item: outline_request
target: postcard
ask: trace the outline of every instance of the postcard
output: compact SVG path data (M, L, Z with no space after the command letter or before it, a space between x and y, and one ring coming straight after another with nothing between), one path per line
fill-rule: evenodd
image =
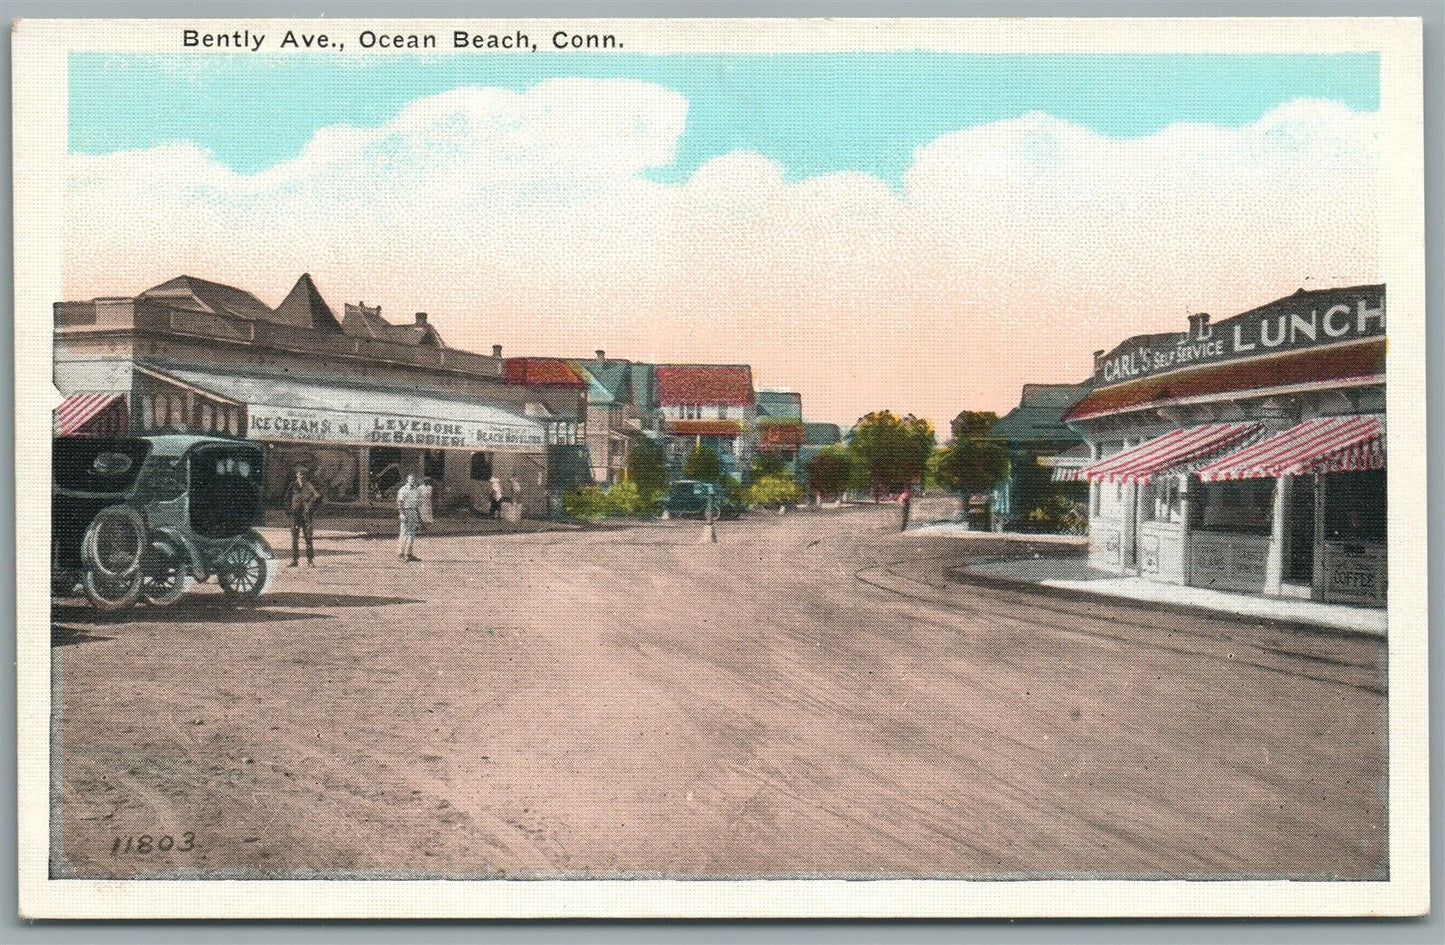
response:
M1422 75L1418 19L1238 20L18 20L14 35L21 912L30 917L1385 916L1428 912Z

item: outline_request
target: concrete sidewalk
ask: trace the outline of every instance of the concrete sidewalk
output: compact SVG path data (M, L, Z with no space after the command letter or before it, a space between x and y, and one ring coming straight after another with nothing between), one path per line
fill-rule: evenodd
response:
M1129 601L1180 611L1230 615L1286 624L1304 625L1382 637L1388 632L1386 610L1324 603L1316 601L1258 596L1164 583L1131 576L1123 576L1093 568L1080 558L1016 558L982 560L946 570L947 579L960 583L974 583L988 586L1092 596L1113 601Z

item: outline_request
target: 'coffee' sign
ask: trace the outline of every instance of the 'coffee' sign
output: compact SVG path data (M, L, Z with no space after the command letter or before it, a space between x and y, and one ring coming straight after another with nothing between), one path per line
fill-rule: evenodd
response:
M1384 286L1302 292L1211 326L1208 315L1195 315L1190 320L1190 330L1181 334L1143 336L1126 342L1096 361L1095 386L1106 386L1168 371L1272 353L1385 336Z
M507 424L477 420L455 420L373 414L354 411L336 411L251 405L248 409L248 437L255 439L366 445L386 445L458 449L539 451L545 447L545 436L540 426L532 423Z

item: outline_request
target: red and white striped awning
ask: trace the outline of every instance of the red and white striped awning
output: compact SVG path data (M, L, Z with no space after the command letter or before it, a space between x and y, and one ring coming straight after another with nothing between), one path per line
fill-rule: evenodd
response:
M68 395L55 411L55 429L57 434L64 436L79 433L114 405L125 400L125 395L107 392L80 392ZM104 418L105 422L96 424L96 428L88 431L100 435L124 435L126 431L128 417L123 409L118 408Z
M1380 418L1371 416L1344 416L1309 420L1278 434L1223 457L1199 470L1200 478L1206 482L1329 473L1385 469L1384 431Z
M1092 482L1130 483L1148 483L1153 476L1228 448L1259 429L1256 423L1226 423L1205 425L1187 429L1177 429L1089 466L1081 471L1080 476Z

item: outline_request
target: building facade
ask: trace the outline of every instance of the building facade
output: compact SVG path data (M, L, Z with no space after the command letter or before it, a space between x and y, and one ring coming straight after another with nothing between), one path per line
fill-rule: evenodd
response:
M1056 465L1067 460L1069 452L1085 445L1084 435L1064 422L1063 416L1091 390L1090 384L1046 384L1030 383L1023 386L1019 405L996 421L989 431L989 436L1001 442L1008 451L1009 465L1006 477L993 491L993 516L1006 527L1026 521L1031 512L1055 496L1084 499L1082 486L1070 481L1056 481L1052 473Z
M1076 474L1090 484L1090 564L1111 571L1169 583L1368 606L1384 606L1387 588L1385 438L1385 287L1373 285L1297 293L1212 325L1207 313L1190 317L1187 331L1136 337L1095 356L1094 389L1063 416L1088 439L1092 460Z
M656 412L660 420L672 478L680 478L688 455L698 446L706 446L718 454L722 473L739 478L750 467L756 446L757 407L750 366L745 365L664 364L655 366Z
M55 304L54 380L65 400L55 414L57 434L193 432L253 439L266 443L269 498L278 500L293 467L306 466L330 503L350 507L389 506L407 472L430 477L438 484L434 502L443 511L465 505L484 509L495 478L534 515L550 508L550 454L558 440L576 436L582 398L508 378L498 350L491 357L446 347L420 313L411 325L389 325L375 308L347 305L345 321L338 319L306 274L274 310L245 290L184 275L134 296Z

